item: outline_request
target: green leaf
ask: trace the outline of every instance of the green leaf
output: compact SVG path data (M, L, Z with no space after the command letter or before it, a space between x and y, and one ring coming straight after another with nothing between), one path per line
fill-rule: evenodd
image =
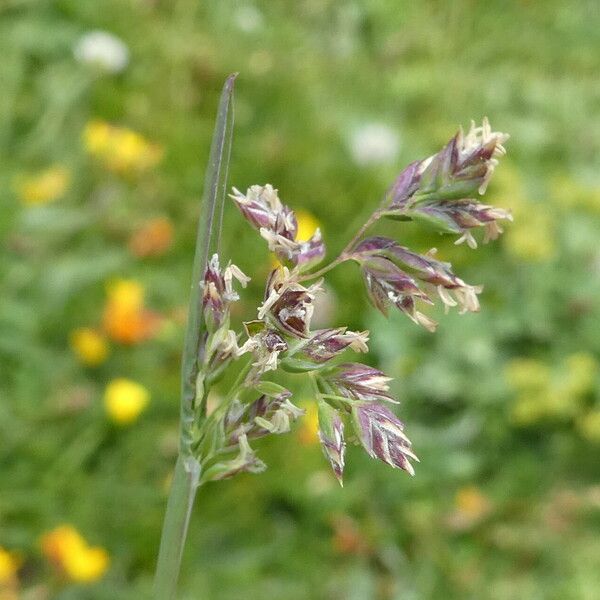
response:
M289 394L288 390L282 386L270 381L262 381L253 387L261 394L271 397L275 397L279 396L283 394Z
M226 194L227 178L233 130L233 92L236 73L229 76L224 85L220 100L208 165L206 170L202 212L198 228L188 319L182 361L181 384L181 451L184 456L191 455L194 408L196 401L196 381L203 349L202 344L204 329L202 314L201 282L210 255L218 251L221 233L223 207ZM205 406L201 405L200 410L205 411Z

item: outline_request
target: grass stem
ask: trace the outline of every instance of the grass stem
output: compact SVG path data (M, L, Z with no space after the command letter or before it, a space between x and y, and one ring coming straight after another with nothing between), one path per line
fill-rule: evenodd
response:
M163 526L154 586L154 600L174 600L189 523L200 476L200 465L194 458L184 459L180 456L177 460Z

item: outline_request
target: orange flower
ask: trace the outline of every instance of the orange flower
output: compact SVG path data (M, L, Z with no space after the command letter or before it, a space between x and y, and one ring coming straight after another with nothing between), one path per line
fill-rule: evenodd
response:
M70 525L62 525L43 535L41 539L41 545L42 553L52 562L54 566L71 580L76 582L87 583L95 581L101 578L107 570L109 563L108 553L101 547L90 547L76 529Z
M369 549L367 541L361 532L357 523L349 515L338 515L332 520L333 532L332 543L334 550L338 553L342 554L359 555L367 553Z
M145 340L152 336L158 327L158 317L144 309L144 287L139 283L132 280L118 280L109 286L107 303L104 310L103 323L105 332L113 339L124 344L134 344Z
M158 217L145 222L131 237L129 241L129 250L136 256L141 258L151 256L160 256L166 252L172 244L173 236L173 226L170 220L165 217Z
M473 519L479 519L486 515L490 509L490 503L486 496L475 486L469 486L459 489L457 493L456 492L455 503L457 508L460 512Z
M447 524L451 530L463 531L469 529L483 521L492 512L493 506L488 497L477 487L473 485L469 485L459 489L455 496L455 510L447 517Z

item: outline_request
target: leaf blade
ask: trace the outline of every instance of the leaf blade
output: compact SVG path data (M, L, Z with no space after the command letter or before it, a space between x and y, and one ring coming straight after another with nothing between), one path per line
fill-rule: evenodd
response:
M221 237L222 219L227 186L227 177L232 143L234 119L233 104L233 96L236 74L229 75L222 89L204 184L201 215L199 220L193 269L190 300L182 360L181 379L181 436L180 451L185 456L190 456L194 421L194 409L197 398L197 390L196 381L202 356L204 335L202 313L201 281L211 254L218 251Z

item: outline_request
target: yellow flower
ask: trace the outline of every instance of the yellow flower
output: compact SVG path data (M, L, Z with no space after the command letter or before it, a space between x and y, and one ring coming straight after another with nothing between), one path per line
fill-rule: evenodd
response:
M318 430L319 432L318 411L315 402L306 401L299 404L305 410L305 414L301 419L301 425L298 432L299 441L305 445L311 445L319 442Z
M567 376L564 381L565 391L571 394L580 396L590 392L594 387L596 380L598 369L598 364L594 356L586 352L579 352L568 356L566 360L567 372Z
M143 136L128 128L114 126L102 121L95 120L88 123L83 133L84 145L88 153L105 165L108 169L121 174L128 174L146 170L154 166L161 160L163 152L161 147L146 140Z
M109 300L113 301L124 309L131 310L138 310L143 306L145 291L143 285L134 280L118 279L109 284L107 291L108 291Z
M57 200L64 195L70 183L70 171L64 167L56 165L33 175L25 177L17 181L15 187L18 195L22 203L28 205L43 205Z
M0 546L0 592L3 585L11 583L15 580L18 569L20 565L20 561L11 553Z
M103 155L107 150L111 142L112 127L106 122L94 120L88 123L84 129L83 138L86 150L91 154L97 156Z
M550 383L551 375L551 370L549 366L537 359L521 357L511 360L507 365L505 369L505 377L509 385L515 389L520 390L542 389Z
M517 259L528 262L541 262L552 258L556 251L555 236L555 222L553 214L549 212L546 205L542 211L539 203L528 201L520 172L509 162L504 162L501 169L495 175L494 188L500 190L492 204L509 209L513 214L514 222L508 225L503 238L505 247L509 253Z
M62 525L42 536L41 543L42 552L53 564L71 580L75 582L86 583L92 582L101 578L107 570L109 563L108 553L102 548L89 546L76 529L70 525Z
M560 207L566 210L580 209L596 214L600 213L600 186L593 187L587 186L576 180L563 174L555 177L551 182L551 192L555 202Z
M104 330L114 340L126 344L134 344L149 338L156 329L158 318L144 309L144 289L141 284L133 280L116 280L108 286L108 298L103 317Z
M316 218L316 217L307 211L301 209L295 212L296 215L298 228L296 238L300 242L304 242L309 240L320 226L320 222ZM281 263L273 253L271 259L271 265L273 269L281 265Z
M64 563L64 567L67 574L73 581L82 582L92 582L98 580L106 572L109 562L109 558L107 552L102 548L93 548L85 547L81 551L71 553L65 556Z
M600 409L594 409L579 420L577 424L581 435L591 442L598 444L600 444Z
M77 328L71 333L70 340L72 350L83 363L89 366L96 366L102 363L106 360L109 350L105 337L96 330L91 328Z
M511 414L514 422L520 425L528 425L545 417L556 419L571 419L580 412L583 397L595 388L598 369L598 363L590 353L580 352L569 355L558 368L553 368L535 359L519 358L509 362L505 370L505 377L510 386L519 392L511 409Z
M320 224L316 217L307 211L299 210L296 213L297 221L298 225L297 240L302 242L307 241L311 238Z
M104 396L105 407L108 415L114 422L120 425L126 425L135 421L148 404L150 397L149 392L141 385L133 381L123 378L119 378L110 382L106 388Z
M72 525L62 525L43 535L41 539L41 548L43 553L47 558L56 563L60 563L66 554L76 551L85 546L85 542L77 530Z
M491 509L491 504L487 497L475 486L467 486L458 490L455 497L455 505L458 510L470 519L474 520L478 520L485 516Z
M556 250L554 226L552 217L547 213L532 210L528 215L515 216L515 222L506 230L505 243L507 249L515 258L530 262L542 262L552 258Z
M522 426L526 426L538 421L546 415L546 408L544 400L544 391L540 394L523 393L518 395L511 408L511 417L513 422L517 425Z
M448 515L446 522L450 529L458 531L464 531L469 529L476 525L489 515L492 510L492 504L488 498L475 486L471 485L462 488L457 491L454 502L455 506L455 510Z

